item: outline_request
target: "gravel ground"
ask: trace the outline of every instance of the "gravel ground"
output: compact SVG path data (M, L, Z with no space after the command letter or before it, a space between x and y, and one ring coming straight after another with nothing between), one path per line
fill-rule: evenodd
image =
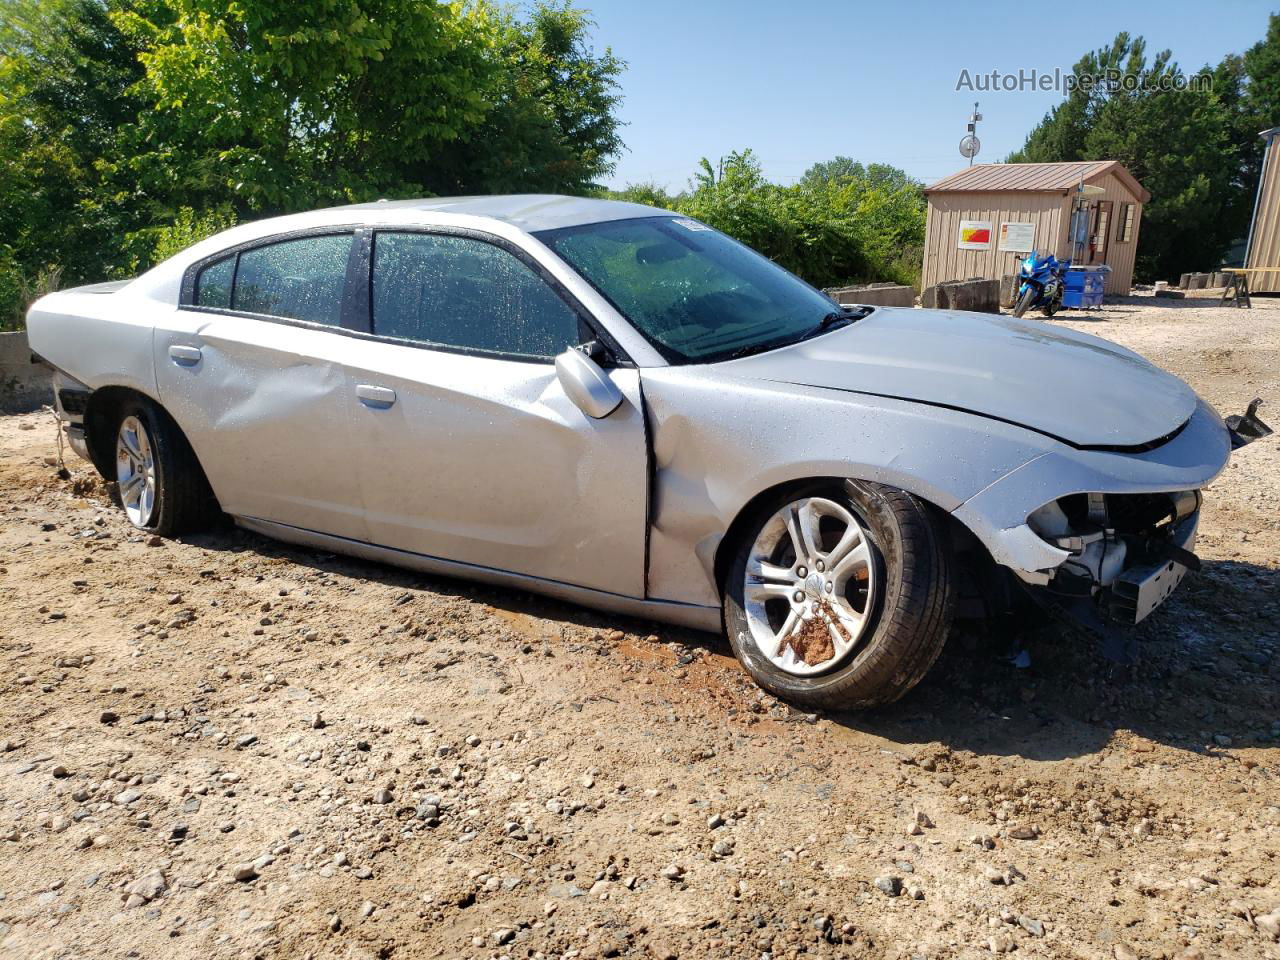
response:
M1280 441L1246 448L1209 492L1199 549L1206 566L1142 629L1144 660L1136 669L1110 670L1087 645L1046 629L1025 638L1033 665L1018 670L984 637L958 630L927 680L897 706L865 715L800 715L756 690L715 638L288 547L232 530L172 543L137 536L83 463L59 481L48 413L0 419L0 956L28 958L421 957L975 957L1014 950L1019 957L1142 958L1280 957ZM1280 301L1260 301L1253 312L1134 298L1092 315L1066 314L1059 323L1123 342L1185 378L1224 413L1261 394L1280 421Z

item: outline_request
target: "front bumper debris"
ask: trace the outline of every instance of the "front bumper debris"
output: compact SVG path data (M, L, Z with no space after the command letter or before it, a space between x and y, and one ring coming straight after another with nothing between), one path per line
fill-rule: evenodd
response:
M1142 621L1172 594L1188 571L1188 567L1173 560L1128 570L1121 574L1111 586L1107 604L1110 617L1118 623L1136 624Z
M1261 439L1272 434L1273 430L1257 416L1257 411L1262 402L1261 398L1255 398L1248 406L1244 415L1230 415L1224 420L1231 438L1232 449L1238 449L1256 440Z
M1086 586L1082 577L1057 577L1044 587L1023 585L1036 603L1057 619L1099 643L1102 655L1115 663L1132 664L1138 660L1137 635L1133 628L1169 599L1189 571L1200 569L1200 560L1192 551L1197 533L1199 514L1197 497L1196 509L1177 520L1164 537L1129 536L1130 556L1123 569L1104 585L1094 581L1091 589Z

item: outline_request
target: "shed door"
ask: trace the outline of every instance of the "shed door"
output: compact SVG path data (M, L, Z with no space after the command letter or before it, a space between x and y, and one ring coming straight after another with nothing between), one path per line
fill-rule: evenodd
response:
M1108 200L1098 202L1094 215L1093 226L1089 244L1091 264L1106 263L1107 244L1112 215L1113 202Z

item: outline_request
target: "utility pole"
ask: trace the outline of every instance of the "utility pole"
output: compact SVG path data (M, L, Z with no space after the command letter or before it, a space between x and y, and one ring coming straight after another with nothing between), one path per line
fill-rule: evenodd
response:
M983 116L978 112L979 103L975 102L973 112L968 120L966 136L961 140L959 148L961 155L969 159L969 166L973 166L973 159L980 150L981 145L976 133L976 126Z

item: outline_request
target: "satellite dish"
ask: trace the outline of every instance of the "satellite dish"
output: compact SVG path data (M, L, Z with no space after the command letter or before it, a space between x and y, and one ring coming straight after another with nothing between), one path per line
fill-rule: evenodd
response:
M960 141L959 148L960 155L967 159L971 159L979 153L981 145L979 140L974 134L968 134Z

